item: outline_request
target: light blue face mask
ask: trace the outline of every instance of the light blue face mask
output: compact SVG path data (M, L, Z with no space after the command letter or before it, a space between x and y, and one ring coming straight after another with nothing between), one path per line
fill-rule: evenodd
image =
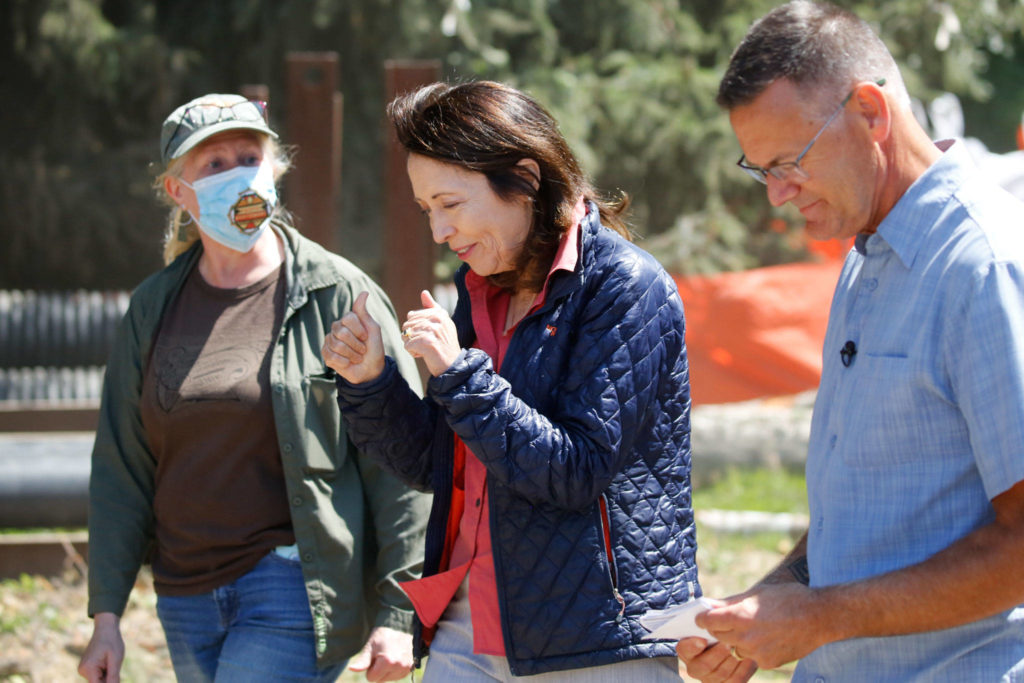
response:
M278 202L271 164L265 162L257 166L237 166L230 170L200 179L191 184L181 181L196 193L200 218L193 217L199 227L207 236L226 247L242 253L249 252L269 225L269 220Z

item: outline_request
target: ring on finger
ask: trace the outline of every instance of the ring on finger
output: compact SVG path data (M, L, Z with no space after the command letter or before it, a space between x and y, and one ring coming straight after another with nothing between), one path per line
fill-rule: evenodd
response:
M739 661L743 661L744 658L738 652L735 646L731 646L730 649L731 655Z
M404 339L408 340L410 337L409 331L406 329L401 330L401 335Z

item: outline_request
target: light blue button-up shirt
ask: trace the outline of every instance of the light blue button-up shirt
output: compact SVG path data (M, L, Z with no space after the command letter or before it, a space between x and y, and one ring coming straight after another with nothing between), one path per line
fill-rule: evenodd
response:
M872 236L860 235L842 270L833 301L823 352L823 372L813 416L807 468L810 516L808 556L812 586L827 586L881 574L919 563L995 518L990 500L1024 478L1024 205L979 175L962 144L954 144L904 195ZM1024 681L1024 606L974 623L948 630L896 637L846 640L821 647L800 661L794 681ZM857 352L844 358L840 352L851 341Z

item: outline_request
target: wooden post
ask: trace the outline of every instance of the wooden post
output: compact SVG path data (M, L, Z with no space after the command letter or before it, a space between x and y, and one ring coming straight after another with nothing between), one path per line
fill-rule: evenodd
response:
M342 94L338 92L339 72L338 54L333 52L315 53L293 52L286 55L287 77L287 135L284 142L297 148L293 168L285 179L287 204L294 215L300 232L332 251L338 251L340 247L339 233L342 133Z
M409 310L421 308L419 293L424 289L432 291L434 283L434 267L437 250L425 220L415 204L406 170L406 152L399 144L393 130L389 127L385 135L387 150L384 191L384 224L382 250L383 272L383 286L394 304L401 323ZM441 63L435 60L425 61L389 61L385 62L386 82L386 93L389 103L395 96L439 80Z

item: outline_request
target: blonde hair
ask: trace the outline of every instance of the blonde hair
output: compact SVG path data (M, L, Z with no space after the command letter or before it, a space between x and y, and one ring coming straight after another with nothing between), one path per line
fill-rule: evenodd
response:
M153 185L161 202L170 207L168 219L163 238L163 260L165 265L169 265L173 260L186 251L199 239L198 227L190 214L167 193L164 181L169 177L180 178L187 158L196 151L197 147L181 157L171 160L163 172L156 176ZM269 159L273 165L275 183L291 168L291 151L269 135L253 132L260 140L264 159ZM279 202L270 218L272 225L292 227L291 215Z

